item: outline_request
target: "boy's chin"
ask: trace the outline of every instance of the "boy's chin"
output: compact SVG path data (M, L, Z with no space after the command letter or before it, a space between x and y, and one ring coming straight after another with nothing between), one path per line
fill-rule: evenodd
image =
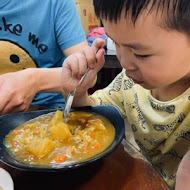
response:
M155 89L155 88L143 82L143 83L137 85L139 85L144 88L148 90L152 90ZM136 82L136 84L137 84L137 83Z

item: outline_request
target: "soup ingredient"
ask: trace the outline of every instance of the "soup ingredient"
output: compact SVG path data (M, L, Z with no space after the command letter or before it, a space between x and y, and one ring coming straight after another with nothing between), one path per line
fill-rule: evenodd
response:
M49 130L53 139L62 140L66 139L72 136L72 135L69 129L67 124L65 123L59 123L56 125L54 125L49 128Z
M58 110L54 113L43 115L19 126L10 132L7 136L5 140L5 145L9 151L18 161L26 163L32 165L51 165L55 166L60 165L69 165L75 163L77 163L90 158L100 153L108 147L112 142L115 136L115 130L112 124L105 118L99 115L94 113L83 112L79 111L71 112L70 111L67 123L64 122L63 117L63 112Z
M39 158L49 155L55 148L56 142L53 141L47 138L43 139L37 139L31 140L31 141L26 147L26 152L27 150L30 154L31 153L38 158Z

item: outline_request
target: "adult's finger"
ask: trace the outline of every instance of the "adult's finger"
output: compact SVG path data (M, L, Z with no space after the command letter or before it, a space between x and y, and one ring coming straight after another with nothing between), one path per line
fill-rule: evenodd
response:
M29 106L22 104L24 105L14 105L14 107L11 103L10 101L10 103L6 105L6 107L2 110L2 114L13 113L21 112L26 111L29 107Z

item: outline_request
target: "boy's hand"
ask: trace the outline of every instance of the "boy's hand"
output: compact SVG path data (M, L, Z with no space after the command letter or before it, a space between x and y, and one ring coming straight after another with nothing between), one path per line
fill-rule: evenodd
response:
M76 96L80 97L86 94L87 90L95 85L96 80L98 71L103 67L104 61L104 48L103 50L104 41L101 39L96 39L93 43L91 47L86 47L79 53L73 54L66 58L66 59L63 64L62 71L62 81L63 93L65 97L66 98L69 92L70 92L76 87L80 80L83 75L87 69L89 67L91 68L90 69L87 75L81 84L77 89L75 97Z

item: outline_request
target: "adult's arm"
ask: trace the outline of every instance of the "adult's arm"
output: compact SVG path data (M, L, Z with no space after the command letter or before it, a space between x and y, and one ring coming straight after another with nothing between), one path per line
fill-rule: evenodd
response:
M34 83L38 84L38 87L36 93L41 92L53 92L58 93L62 92L61 77L62 68L48 68L46 69L30 69L32 70L30 71L35 73L33 74L37 76L35 80L36 82ZM88 46L87 42L85 41L83 42L78 44L63 51L64 55L68 56L74 53L79 52L85 47Z
M59 68L34 68L26 69L21 71L9 73L1 75L0 76L0 91L1 95L0 102L0 115L8 113L11 113L23 111L27 110L36 93L41 92L61 92L61 73L62 69L61 67ZM67 55L67 56L71 54L81 50L83 47L87 46L87 42L85 41L62 51Z

